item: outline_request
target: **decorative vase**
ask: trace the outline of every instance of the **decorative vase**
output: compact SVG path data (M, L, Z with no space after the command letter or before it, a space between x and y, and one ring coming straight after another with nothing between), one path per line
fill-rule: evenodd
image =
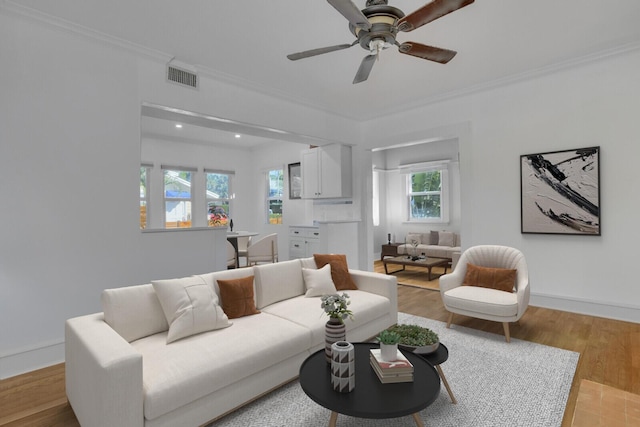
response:
M344 341L339 341L332 344L331 377L331 382L333 390L343 393L351 392L355 386L355 351L354 347L351 343Z
M380 343L381 357L383 361L390 362L397 360L397 358L398 344L386 344Z
M346 340L346 327L344 323L340 319L334 318L330 318L327 322L325 326L325 354L327 363L331 363L332 347L333 343Z

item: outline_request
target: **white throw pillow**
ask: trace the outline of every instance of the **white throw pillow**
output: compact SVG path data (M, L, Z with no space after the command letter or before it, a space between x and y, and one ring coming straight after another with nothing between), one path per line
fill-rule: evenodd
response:
M230 321L219 305L219 301L211 286L207 285L201 277L194 276L178 279L152 281L153 287L158 297L169 326L167 344L182 338L203 332L230 326Z
M306 292L305 297L317 297L325 295L336 294L337 291L331 276L331 268L330 264L327 264L320 269L314 269L302 268L303 277L307 291Z

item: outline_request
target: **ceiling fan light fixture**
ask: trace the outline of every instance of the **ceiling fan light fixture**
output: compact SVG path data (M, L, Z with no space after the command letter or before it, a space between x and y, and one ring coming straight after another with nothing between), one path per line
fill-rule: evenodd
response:
M370 41L369 45L369 49L372 55L373 54L378 55L381 51L386 49L392 46L393 45L387 42L383 39L375 39Z

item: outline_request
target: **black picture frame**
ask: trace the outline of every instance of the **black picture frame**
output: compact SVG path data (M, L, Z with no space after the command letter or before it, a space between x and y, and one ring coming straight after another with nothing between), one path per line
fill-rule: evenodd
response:
M302 191L301 163L297 162L288 165L289 189L289 199L301 199Z
M520 155L521 202L521 234L531 234L591 235L601 236L600 175L600 146L522 155Z

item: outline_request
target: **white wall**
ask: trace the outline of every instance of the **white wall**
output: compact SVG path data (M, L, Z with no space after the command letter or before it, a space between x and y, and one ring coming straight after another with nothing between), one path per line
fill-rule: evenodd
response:
M332 140L357 138L359 129L348 120L202 78L200 91L185 89L164 81L165 62L143 57L106 42L93 40L64 29L7 12L0 7L0 49L4 75L0 82L0 168L3 172L0 194L5 204L0 213L0 379L61 361L64 357L64 321L71 317L100 311L100 294L103 289L142 283L158 278L177 277L219 269L224 254L217 253L213 231L141 233L139 229L138 189L140 153L140 109L143 101L259 124ZM245 229L242 212L237 226Z
M640 204L636 189L640 183L636 165L640 154L638 113L640 109L640 52L634 51L538 76L529 80L442 102L366 123L364 140L370 148L386 146L392 137L398 142L415 140L417 136L431 137L458 135L460 144L461 198L461 233L464 247L487 243L510 245L522 249L529 263L533 304L640 322L640 288L636 285L628 267L635 262L640 232L636 219ZM520 233L520 185L519 156L523 154L595 146L601 146L601 186L602 236L524 235ZM395 129L404 129L405 135L394 135Z
M366 149L429 138L455 138L459 141L461 178L461 230L464 246L481 243L502 243L522 248L529 262L535 302L639 321L638 288L624 268L633 263L639 232L634 219L640 203L634 191L639 179L634 166L640 153L638 113L640 104L640 54L634 52L462 98L447 101L362 124L205 78L198 92L164 82L164 61L131 53L108 42L92 40L60 28L10 13L0 7L0 50L4 72L0 84L0 167L5 178L0 183L0 195L5 203L0 218L0 379L63 360L64 319L100 310L99 297L103 289L218 269L214 232L140 233L138 223L138 192L140 149L140 105L144 101L354 144L354 206L362 220L360 227L361 258L371 264L374 246L371 219L371 152ZM602 146L602 237L536 236L519 234L519 154L593 145ZM290 204L298 218L314 218L305 200ZM296 161L288 155L253 163L254 168Z

